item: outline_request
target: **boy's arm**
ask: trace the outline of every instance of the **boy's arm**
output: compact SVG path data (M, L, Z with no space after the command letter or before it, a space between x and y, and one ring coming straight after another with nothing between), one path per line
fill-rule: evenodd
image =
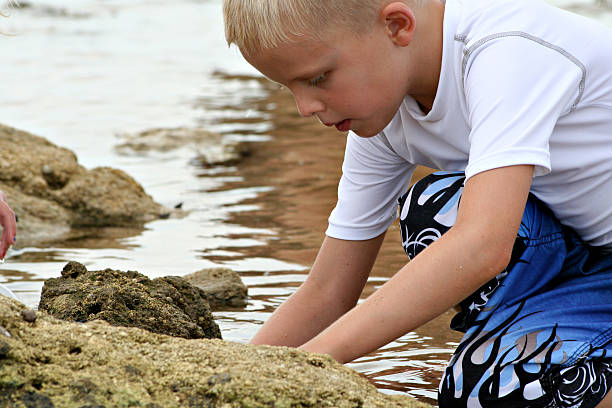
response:
M533 174L533 165L522 165L496 169L477 174L467 181L463 192L455 225L439 239L402 268L395 276L367 299L335 322L320 334L301 347L304 350L329 354L340 362L347 362L375 350L432 319L457 304L499 273L507 266L526 203Z
M315 336L355 305L362 291L384 238L384 234L373 239L362 241L347 241L326 237L323 243L307 279L293 295L275 311L251 341L254 344L280 345L297 347Z

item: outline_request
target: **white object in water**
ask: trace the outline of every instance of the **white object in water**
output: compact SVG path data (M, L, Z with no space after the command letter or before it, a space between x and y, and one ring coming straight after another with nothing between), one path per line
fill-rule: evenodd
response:
M9 289L5 286L1 284L0 285L0 295L3 295L13 299L18 300L17 296Z

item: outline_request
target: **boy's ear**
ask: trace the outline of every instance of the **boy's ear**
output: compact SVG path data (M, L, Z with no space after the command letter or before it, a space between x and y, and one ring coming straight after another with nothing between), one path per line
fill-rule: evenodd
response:
M413 11L407 4L398 1L390 3L381 10L380 17L386 29L388 37L398 46L407 46L412 40L415 28L416 19Z

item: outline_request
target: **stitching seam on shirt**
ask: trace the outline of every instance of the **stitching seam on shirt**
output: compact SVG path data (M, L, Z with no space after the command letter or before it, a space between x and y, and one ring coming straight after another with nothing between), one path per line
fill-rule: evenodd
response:
M507 37L521 37L535 42L559 53L568 59L578 67L582 73L581 80L579 84L579 94L570 109L570 111L575 110L582 97L585 88L586 68L577 58L564 49L540 38L524 32L518 31L511 31L493 34L485 37L475 42L471 47L467 47L466 35L456 35L454 40L464 43L466 47L463 51L462 70L462 74L463 82L465 79L465 72L468 60L472 53L478 48L487 42L497 39Z

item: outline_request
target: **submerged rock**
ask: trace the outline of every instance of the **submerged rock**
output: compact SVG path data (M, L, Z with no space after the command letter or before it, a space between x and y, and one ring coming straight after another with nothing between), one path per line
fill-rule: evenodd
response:
M255 346L206 339L190 340L155 334L136 328L115 327L99 320L82 324L58 320L41 311L35 323L25 322L19 315L26 306L0 295L0 324L11 334L0 338L0 370L0 406L77 408L86 406L125 407L277 407L407 407L427 408L426 405L404 396L391 396L380 393L364 377L326 356L281 347Z
M191 274L182 277L193 285L203 290L212 309L225 306L240 307L247 305L247 288L242 281L238 273L228 268L212 268L201 270Z
M125 134L121 135L124 141L116 147L117 152L124 154L154 151L164 152L186 147L197 151L199 160L204 166L225 165L233 164L239 161L245 156L249 155L250 151L246 144L224 138L222 135L199 128L157 128L134 134Z
M104 320L115 326L139 327L155 333L187 338L221 338L220 330L214 321L204 292L179 277L167 277L151 279L135 271L124 272L110 269L88 272L84 265L77 262L68 262L62 271L62 277L49 279L43 285L39 309L61 319L82 322L99 319Z
M0 189L6 192L11 206L19 218L19 243L53 239L64 235L73 227L138 226L167 214L171 211L154 202L138 183L122 171L103 167L90 170L86 169L78 163L76 155L70 150L57 146L43 138L0 124Z

